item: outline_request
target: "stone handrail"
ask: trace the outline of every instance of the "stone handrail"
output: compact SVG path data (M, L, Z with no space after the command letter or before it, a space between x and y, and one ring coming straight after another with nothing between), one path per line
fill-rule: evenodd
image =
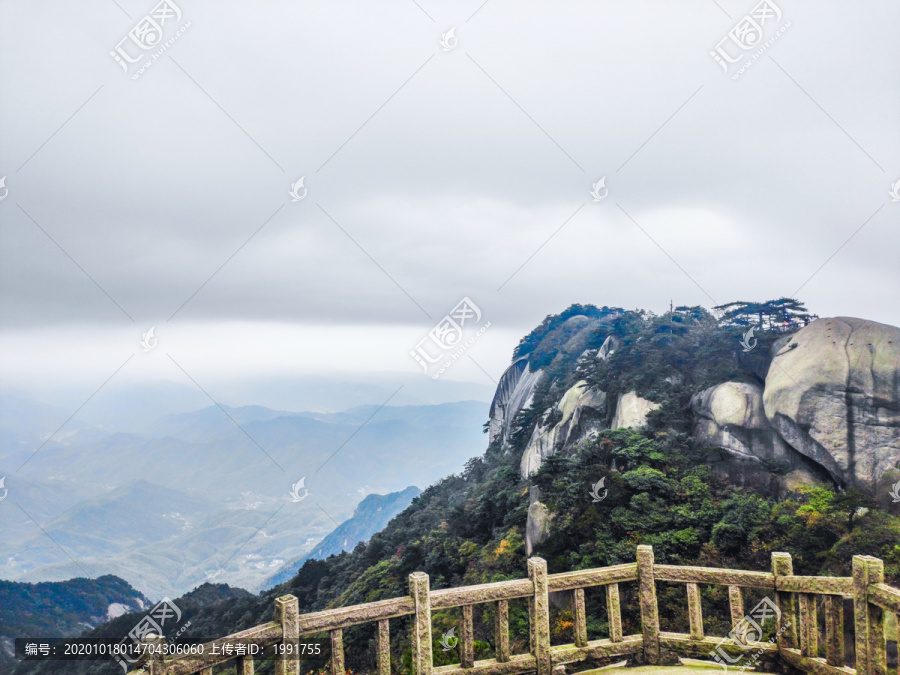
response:
M636 563L548 575L546 562L538 557L527 560L528 579L430 591L428 576L420 571L409 576L409 596L300 615L296 597L288 595L276 599L274 621L216 641L254 637L270 645L328 631L331 642L331 673L344 674L343 628L377 622L376 674L391 675L390 619L411 615L410 635L414 675L512 675L530 673L549 675L556 666L592 659L608 659L632 654L636 661L648 664L671 662L678 656L711 657L739 671L751 649L757 659L781 660L803 672L827 675L887 675L885 615L900 612L900 590L884 584L883 561L867 556L854 556L852 577L815 577L794 575L789 553L772 553L772 572L763 572L655 564L651 546L638 546ZM148 675L212 675L212 666L235 660L238 675L254 675L253 658L218 656L153 657L140 671ZM462 623L458 646L460 664L433 666L431 610L462 607ZM686 587L690 633L661 632L656 595L656 582L683 583ZM699 584L727 585L732 629L728 637L711 637L704 634ZM752 617L745 616L742 587L770 591L772 608L777 607L779 629L774 639L763 643L759 625L753 643L746 640ZM550 645L549 593L573 592L574 643L554 646ZM474 661L473 606L495 602L495 658ZM585 587L605 587L609 629L609 637L588 641L585 605ZM529 598L529 653L511 655L509 640L509 600ZM619 583L637 581L642 633L623 636ZM844 664L844 597L854 599L855 669ZM298 675L300 663L290 660L275 660L276 675ZM824 657L820 657L817 597L821 597L825 620Z

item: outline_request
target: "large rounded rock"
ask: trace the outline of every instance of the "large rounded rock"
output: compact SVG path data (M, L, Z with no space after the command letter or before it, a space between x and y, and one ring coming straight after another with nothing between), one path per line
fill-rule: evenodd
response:
M694 438L701 444L723 448L736 457L756 460L789 461L791 451L774 430L766 418L763 406L763 389L759 385L737 382L726 382L707 389L692 397L691 404L695 419Z
M529 493L530 504L527 515L525 534L526 555L530 556L536 546L544 542L550 535L553 516L545 504L539 501L540 493L536 486L531 486Z
M615 413L610 428L614 429L625 428L639 428L647 424L647 415L652 411L658 409L661 405L638 396L634 390L619 396Z
M793 448L825 468L839 484L865 486L873 490L886 470L900 467L900 328L856 318L820 318L796 333L776 342L764 389L764 409L769 422Z
M702 391L692 398L691 405L694 416L693 437L700 446L719 448L723 451L717 459L710 462L715 470L727 476L732 483L779 497L786 495L800 484L813 484L828 478L811 462L788 446L770 424L765 415L763 403L763 388L755 383L725 382Z

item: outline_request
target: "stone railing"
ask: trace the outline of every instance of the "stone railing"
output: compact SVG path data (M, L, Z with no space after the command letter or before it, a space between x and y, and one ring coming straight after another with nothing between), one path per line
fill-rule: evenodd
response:
M888 675L885 633L886 616L900 613L900 590L885 584L882 560L866 556L854 556L852 577L794 576L790 554L772 553L772 572L761 572L655 564L652 547L638 546L636 563L548 575L546 562L538 557L527 560L528 579L430 591L428 576L420 571L409 576L409 596L301 615L296 597L288 595L276 599L274 621L216 641L252 638L270 646L305 636L328 633L331 641L331 673L344 674L343 628L377 622L375 672L379 675L391 675L390 620L409 615L414 674L418 675L514 675L522 672L549 675L559 665L574 665L587 659L608 659L628 655L645 664L672 662L677 656L711 657L737 671L748 664L748 657L782 661L806 673ZM150 675L212 675L215 665L235 662L237 675L253 675L255 666L252 657L207 656L153 657L140 672ZM434 667L432 651L432 611L462 607L462 624L458 647L460 664ZM735 635L747 637L750 624L744 610L743 589L765 590L780 613L778 637L763 642L759 629L752 642L735 640ZM704 634L699 584L727 585L732 629L731 640ZM686 585L690 633L661 632L656 594L658 581ZM573 593L574 643L551 646L549 593ZM494 634L495 659L474 660L473 606L496 602ZM605 588L609 637L588 641L584 589L600 586ZM527 597L529 606L530 651L512 655L509 636L509 601ZM641 634L623 635L619 583L637 582L640 608ZM843 598L853 598L855 669L845 664ZM276 675L296 675L301 668L297 660L275 660ZM824 642L820 650L819 604L824 617Z

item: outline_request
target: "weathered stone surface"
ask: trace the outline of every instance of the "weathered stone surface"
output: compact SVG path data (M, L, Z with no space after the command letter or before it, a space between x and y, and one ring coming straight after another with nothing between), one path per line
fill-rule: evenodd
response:
M604 361L608 361L610 356L618 349L620 342L615 336L609 335L597 352L597 359Z
M696 442L702 446L722 448L723 452L720 460L711 462L714 469L736 485L781 497L803 484L815 484L828 476L824 471L817 471L810 461L793 450L780 436L765 417L762 387L756 384L733 382L726 382L706 389L693 397L691 403L694 419L693 435Z
M530 498L531 502L527 514L525 543L526 545L526 554L530 556L535 547L547 539L550 533L550 528L552 515L548 508L543 503L539 501L539 493L537 487L532 486L530 493Z
M748 383L726 382L706 389L692 398L691 405L695 420L693 433L695 440L702 444L718 447L739 458L754 461L765 459L787 462L791 461L792 451L769 424L763 406L763 390L761 386Z
M900 469L890 469L885 472L881 476L875 485L875 497L878 504L883 508L894 515L900 516Z
M856 318L839 317L819 319L796 333L776 342L764 390L764 407L767 418L783 439L799 452L825 468L839 484L864 486L873 489L883 474L890 469L900 467L900 328Z
M529 369L527 357L516 360L503 374L498 384L490 409L490 416L488 428L489 438L489 443L500 442L502 447L507 447L513 419L519 411L531 404L534 389L541 377L542 373L540 369L533 372Z
M605 426L606 408L606 394L601 391L589 389L586 381L580 381L570 388L558 402L556 409L563 417L555 424L537 424L520 463L521 476L525 478L537 471L544 458L552 454L565 445L572 445L594 433ZM552 408L544 417L545 421Z
M639 428L646 424L647 413L660 407L658 404L642 398L633 391L619 396L615 414L611 425L611 429L627 428Z

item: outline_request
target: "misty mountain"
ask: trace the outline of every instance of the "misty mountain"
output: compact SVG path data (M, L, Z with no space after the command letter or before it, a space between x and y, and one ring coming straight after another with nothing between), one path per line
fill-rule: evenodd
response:
M210 407L210 397L191 382L154 380L123 380L116 378L104 386L85 404L93 389L54 380L51 388L11 387L0 387L0 434L6 424L30 433L36 430L45 439L65 423L61 433L94 429L110 432L156 433L158 422L164 418ZM393 407L431 406L462 401L490 401L493 388L486 379L484 384L447 380L432 380L415 373L387 372L383 373L325 374L309 374L203 380L204 388L224 407L230 410L258 406L277 411L309 411L313 413L337 412L388 400ZM78 413L71 421L66 421L77 409Z
M6 565L11 565L58 553L57 544L62 545L75 558L87 556L110 556L122 551L169 539L190 528L192 522L217 510L213 503L172 489L139 480L114 489L98 498L84 500L42 525L43 531L18 546Z
M384 495L369 495L358 505L352 517L342 523L318 543L311 552L287 563L275 574L266 581L263 588L269 588L284 582L293 577L307 559L323 559L352 549L359 543L367 541L371 536L384 528L391 519L410 505L413 499L421 494L421 489L411 486L400 492Z
M144 434L83 427L67 437L0 445L0 475L8 474L9 498L0 503L0 534L9 553L0 560L0 577L23 581L57 581L74 577L116 574L153 598L177 595L211 579L256 590L288 561L306 556L320 540L351 515L365 495L401 492L411 484L427 485L447 473L458 472L483 440L480 428L487 406L476 401L426 406L363 406L339 413L287 412L258 406L230 407L207 406L198 410L163 415ZM295 502L290 487L304 478L307 495ZM370 536L374 530L363 526L360 532ZM14 470L28 459L20 473Z
M69 415L62 407L44 404L27 392L16 389L5 388L0 390L0 442L5 447L38 443L44 441L63 424ZM91 426L80 420L73 420L66 425L68 434L86 429Z

